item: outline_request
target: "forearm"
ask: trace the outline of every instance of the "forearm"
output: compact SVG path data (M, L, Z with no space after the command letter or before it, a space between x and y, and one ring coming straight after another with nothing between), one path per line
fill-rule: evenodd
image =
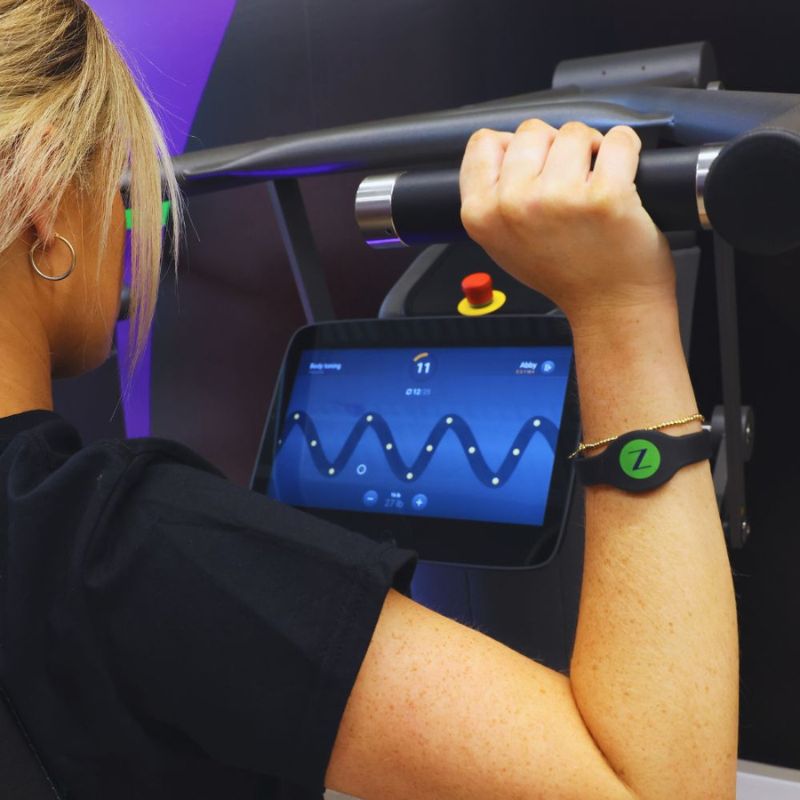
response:
M570 680L405 599L389 595L344 715L329 769L330 783L369 798L429 798L513 797L533 800L607 798L722 800L734 797L738 682L736 622L731 577L707 461L682 469L662 488L636 496L605 487L587 491L586 553L580 615ZM681 347L674 298L674 267L667 242L643 209L634 186L640 142L631 129L615 128L605 136L574 122L557 131L533 119L511 134L482 130L471 137L461 169L462 220L468 233L508 272L552 299L570 318L574 335L585 436L591 441L694 414L696 406Z
M680 470L671 481L655 491L634 496L606 486L586 490L586 550L579 622L571 669L571 682L578 707L595 740L618 773L639 796L646 798L734 797L737 738L738 654L735 607L731 576L707 461ZM697 409L680 342L676 308L665 301L645 309L618 310L573 324L585 440L593 441L695 413ZM665 431L679 435L699 429L699 422Z

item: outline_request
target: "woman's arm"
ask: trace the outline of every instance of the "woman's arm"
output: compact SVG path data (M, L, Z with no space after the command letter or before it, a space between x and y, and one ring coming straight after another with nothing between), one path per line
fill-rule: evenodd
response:
M575 700L596 742L621 777L643 798L734 798L738 723L738 644L733 586L708 461L682 468L661 490L636 496L605 487L587 490L585 563L578 628L570 675ZM585 436L594 441L631 429L692 414L695 401L685 365L675 307L665 306L614 314L602 326L575 338ZM699 423L664 431L677 434L699 430Z
M587 490L586 553L578 632L569 679L543 667L480 634L441 617L393 593L389 595L343 719L327 775L330 786L367 799L446 800L453 798L671 798L733 798L735 789L738 672L736 622L731 577L707 461L682 470L660 489L636 496L603 486ZM525 123L514 135L483 131L472 138L462 168L463 219L469 232L502 267L559 303L573 326L585 439L598 439L695 413L696 406L680 342L674 291L674 270L667 245L642 208L633 184L640 149L637 137L629 129L616 129L604 137L576 123L557 132L540 122ZM668 431L677 435L696 429L697 423Z

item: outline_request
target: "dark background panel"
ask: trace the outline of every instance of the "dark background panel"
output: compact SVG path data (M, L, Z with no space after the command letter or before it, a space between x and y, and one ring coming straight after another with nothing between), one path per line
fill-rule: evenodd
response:
M266 206L266 189L260 185L236 192L235 202L226 202L225 194L198 198L191 203L188 229L192 257L183 259L177 279L171 274L162 285L154 334L153 385L153 434L188 443L242 484L247 484L281 358L289 333L304 323L303 312L290 275L289 262L279 244L279 231Z
M546 87L557 62L565 58L706 39L714 45L725 83L731 88L800 92L800 72L796 59L800 9L794 4L681 0L667 4L573 0L551 3L510 0L349 0L240 0L195 122L191 149L475 102ZM180 271L180 304L171 285L166 283L157 327L153 407L155 433L184 441L221 466L238 482L247 482L281 354L293 330L304 320L265 190L256 187L192 201L190 208L194 226ZM748 470L748 495L754 534L744 551L733 556L742 627L742 756L800 768L797 730L800 725L800 637L796 632L800 615L800 543L795 502L800 476L793 448L798 380L798 254L776 259L740 258L738 275L744 399L756 407L758 432L754 459ZM337 314L343 317L374 316L386 292L412 258L412 252L375 253L364 248L351 216L354 192L361 175L306 179L302 186ZM691 367L704 412L720 401L713 265L707 252L701 282Z
M239 0L195 120L188 150L458 105L546 87L557 59L584 51L590 30L571 29L569 14L557 4L486 3L467 0L329 3L324 0ZM266 191L247 189L191 201L188 251L180 269L181 312L170 297L163 298L156 338L153 425L155 434L179 438L203 453L241 483L249 479L253 454L283 348L303 317ZM376 254L365 248L353 220L353 198L362 174L304 179L302 188L337 315L344 317L374 316L384 296L414 255L410 251ZM207 276L247 294L247 303L267 324L250 328L244 313L210 325L208 313L197 313L185 300L189 290L212 306L219 287ZM182 410L197 403L197 393L221 434L212 441L205 429L189 424ZM229 345L227 362L215 380L207 369L205 354L210 340ZM248 385L247 400L225 394L228 372L236 373ZM197 375L205 375L219 391L194 383ZM562 43L549 33L560 29ZM260 397L263 409L249 398Z

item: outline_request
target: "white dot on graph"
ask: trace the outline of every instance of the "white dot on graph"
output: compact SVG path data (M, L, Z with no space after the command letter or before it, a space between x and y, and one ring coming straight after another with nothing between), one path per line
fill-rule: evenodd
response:
M412 480L414 476L413 477L413 473L409 472L406 476L408 480Z
M492 480L492 484L495 486L499 485L500 481L501 480L497 477L494 477Z
M468 448L469 455L470 454L475 454L476 450L477 449L473 446L472 446Z
M538 427L537 428L541 426L541 420L539 419L535 419L533 422L534 427Z
M446 424L451 425L453 422L453 418L451 417L447 417L446 422Z
M330 468L328 471L329 475L331 475L331 476L335 474L335 470L334 468Z
M428 452L433 452L434 448L433 445L429 445L431 444L427 445L426 450Z
M300 419L300 415L299 413L295 413L293 417L294 420L296 421Z
M367 415L366 420L369 424L370 423L373 421L374 417L371 415Z
M388 450L392 450L393 448L393 444L390 442L385 445L385 449Z
M318 443L316 440L312 440L310 443L310 445L313 449L313 447L317 447Z

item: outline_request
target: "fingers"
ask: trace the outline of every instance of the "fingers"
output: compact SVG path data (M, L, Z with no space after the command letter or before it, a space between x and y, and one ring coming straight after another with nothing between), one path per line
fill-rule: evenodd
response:
M590 174L592 158L600 147L603 137L598 131L578 122L570 122L561 127L550 149L541 177L542 181L549 185L585 184Z
M598 131L580 122L569 122L557 130L540 120L532 119L522 123L514 134L482 129L471 136L459 174L462 201L461 218L468 233L477 240L506 228L507 224L529 224L549 209L557 210L562 217L564 209L573 207L586 212L592 205L606 208L633 193L615 191L632 188L638 165L641 142L633 129L623 126L613 128L605 137Z
M592 177L592 182L598 182L617 185L628 185L633 183L638 170L641 147L641 140L634 130L626 126L619 126L610 130L604 138L597 155Z
M579 122L569 122L557 131L541 120L531 119L522 123L514 134L483 129L475 133L468 143L460 175L462 198L466 193L484 195L495 188L500 181L515 185L529 184L539 176L548 183L568 184L583 183L591 176L596 181L620 183L632 183L637 173L641 141L634 130L626 126L613 127L604 137L600 132ZM592 169L592 160L596 154L596 161Z
M466 149L460 172L460 189L462 199L486 197L493 192L499 180L504 157L509 143L514 136L510 133L497 132L487 129L481 129L471 136Z
M557 134L557 130L537 118L522 122L507 147L500 174L499 180L510 186L529 186L540 174L544 167L553 142Z

